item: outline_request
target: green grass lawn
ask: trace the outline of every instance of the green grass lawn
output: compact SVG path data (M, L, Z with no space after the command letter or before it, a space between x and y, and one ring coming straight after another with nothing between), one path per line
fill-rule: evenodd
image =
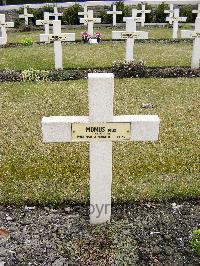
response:
M42 116L59 115L88 115L87 80L47 83L26 82L18 83L0 83L1 114L0 119L1 128L0 135L0 204L44 203L60 203L68 201L86 202L89 197L89 159L87 143L49 144L42 144L41 125ZM154 143L148 142L131 142L113 143L113 181L112 196L115 201L145 201L153 199L160 199L178 197L196 196L200 194L199 163L199 113L200 105L199 78L189 79L181 78L177 79L115 79L115 88L114 111L115 115L130 114L157 114L161 118L160 133L160 140ZM141 109L141 103L151 103L155 105L155 109Z
M80 43L63 45L63 64L64 68L75 68L73 69L82 68L107 67L111 67L114 61L120 60L124 60L125 54L125 42L112 42L108 43L102 43L99 45L92 45ZM192 44L188 43L162 44L164 43L136 43L134 50L136 60L143 60L146 66L190 66L191 62ZM12 48L0 49L0 69L13 69L20 70L32 68L37 69L54 69L54 56L53 45L44 45L40 46L36 44L35 46Z
M140 28L142 27L137 27L138 30L146 31L149 32L149 38L152 39L171 39L172 37L172 28L162 27L148 27ZM36 31L28 32L9 32L8 35L8 42L11 43L20 42L25 38L32 38L34 42L40 41L39 40L39 34L44 33L44 31L40 30ZM104 27L95 27L94 29L94 33L98 31L102 32L102 39L105 40L110 40L112 37L112 31L115 30L125 30L125 26L120 28ZM81 39L81 32L86 31L87 31L87 27L80 27L82 28L74 29L64 29L61 31L66 32L75 32L76 34L76 39L79 40ZM180 36L180 30L179 32L179 38Z

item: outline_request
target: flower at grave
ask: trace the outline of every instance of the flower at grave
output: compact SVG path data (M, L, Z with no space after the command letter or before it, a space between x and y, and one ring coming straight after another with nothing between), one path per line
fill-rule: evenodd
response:
M98 43L100 43L102 34L100 32L96 32L95 36L97 40Z
M90 34L89 34L86 32L82 32L81 34L83 42L86 43L89 41Z
M99 32L96 32L95 36L97 37L101 37L103 35Z

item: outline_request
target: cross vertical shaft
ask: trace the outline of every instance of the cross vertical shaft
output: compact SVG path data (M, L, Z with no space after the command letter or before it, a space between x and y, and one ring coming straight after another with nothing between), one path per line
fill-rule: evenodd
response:
M55 63L55 69L62 69L62 45L60 40L55 40L54 43L54 47ZM59 20L54 20L53 23L53 34L56 35L60 35L61 33L61 21Z
M112 141L106 140L108 141L91 141L90 144L90 223L102 223L110 220L111 212L111 195L112 173ZM90 122L104 122L113 121L113 106L114 84L114 75L110 73L104 74L89 74L88 77L89 101L89 118ZM101 216L98 214L101 210Z
M197 17L195 21L195 34L198 35L194 38L193 43L192 60L191 68L196 69L194 68L199 68L200 64L200 17Z

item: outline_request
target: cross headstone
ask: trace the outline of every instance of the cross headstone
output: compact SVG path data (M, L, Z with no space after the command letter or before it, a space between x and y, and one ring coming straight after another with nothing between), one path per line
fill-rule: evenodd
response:
M42 122L43 141L46 143L88 141L90 144L89 152L90 164L90 224L99 224L109 221L111 216L111 196L112 174L112 141L154 141L158 140L159 130L159 125L160 121L158 115L129 115L113 116L113 109L114 85L114 75L111 73L89 73L88 78L89 114L89 116L59 116L43 117Z
M151 13L151 10L146 10L145 8L145 4L142 4L142 9L141 10L137 10L137 13L141 13L141 17L144 19L141 21L141 26L144 27L145 20L146 16L147 13Z
M14 27L14 22L6 22L5 19L5 14L0 14L0 26L1 34L0 41L0 45L3 45L7 43L7 35L6 28L9 28Z
M172 18L174 13L174 5L172 4L170 4L170 9L168 10L164 10L164 13L169 14L169 18ZM169 24L172 24L174 22L170 21L169 20Z
M88 9L87 11L88 6L86 2L83 7L84 11L82 12L77 12L79 13L77 14L82 16L83 15L85 20L84 25L88 25L87 24L86 20L88 15Z
M135 26L137 22L141 23L144 22L144 18L142 17L137 17L138 10L136 9L132 9L132 16L130 17L123 17L123 21L125 22L128 20L126 19L132 18L134 20L135 24ZM135 31L137 29L134 28L133 30Z
M88 34L93 35L93 29L94 23L101 23L101 18L94 18L93 15L93 10L88 10L88 13L87 18L80 18L80 23L84 23L85 26L85 22L87 26L88 24Z
M195 29L191 36L193 39L194 37L193 44L192 59L191 68L199 68L200 66L200 17L197 17L195 21Z
M36 20L36 25L40 26L43 25L44 25L45 29L45 34L49 34L49 25L53 23L52 22L49 18L50 17L49 12L44 12L44 20Z
M198 4L198 9L196 10L192 10L192 14L193 13L197 14L197 17L200 17L200 4Z
M133 17L131 17L126 19L126 30L125 32L121 32L121 39L125 39L126 41L126 54L125 58L128 63L134 59L134 54L133 50L134 46L134 40L137 39L148 39L148 32L138 31L136 29L136 22Z
M107 11L107 14L109 14L113 15L113 26L116 26L116 15L118 14L122 14L122 11L117 11L116 9L116 5L113 5L113 10L111 11Z
M63 13L59 13L58 11L58 7L56 5L54 8L54 13L49 13L49 17L56 17L53 19L58 20L60 16L63 16Z
M25 20L25 26L28 26L29 22L29 18L34 16L32 15L34 14L28 14L28 9L29 5L25 4L27 5L24 5L24 14L20 14L19 17L20 18L24 18Z
M63 68L62 59L62 45L61 41L65 41L67 37L67 33L61 33L61 21L59 20L54 20L53 22L52 20L53 28L53 34L50 34L44 35L44 41L49 42L53 41L54 42L54 46L55 64L55 68L56 70L61 69Z
M61 20L59 20L58 21L60 21L59 23L57 23L55 27L58 28L60 27L60 30L56 31L58 34L53 32L53 34L47 33L49 34L40 34L40 42L50 43L51 41L58 40L58 39L63 42L74 42L75 40L75 33L61 33L61 24ZM35 22L37 23L35 24L40 25L47 25L49 26L49 24L53 25L56 20L39 20ZM49 27L48 28L48 33L49 31ZM54 28L53 26L53 30L54 32Z
M172 18L170 17L168 17L167 16L166 21L168 21L173 23L173 39L177 39L178 35L178 23L181 22L186 22L187 18L188 17L179 17L179 9L174 9L174 13Z

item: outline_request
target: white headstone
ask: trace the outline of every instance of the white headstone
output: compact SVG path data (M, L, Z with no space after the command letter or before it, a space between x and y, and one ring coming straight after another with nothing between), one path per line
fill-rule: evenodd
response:
M198 9L196 10L192 10L192 14L193 13L197 14L197 17L200 17L200 4L198 4Z
M25 4L27 5L24 5L24 14L20 14L19 17L20 18L24 18L25 20L25 26L28 26L29 22L29 18L34 16L32 15L34 14L28 14L28 9L29 5Z
M84 11L82 12L77 12L79 13L77 14L82 16L83 14L85 21L84 25L88 25L87 24L86 20L88 15L88 10L87 9L88 7L86 2L83 6Z
M57 6L55 6L54 9L54 13L49 13L49 17L54 17L54 20L58 20L60 16L63 16L63 13L59 13L58 10Z
M56 37L54 33L52 34L49 33L49 29L49 25L53 25L54 20L48 20L48 16L49 14L47 11L47 15L45 11L44 15L46 15L44 20L38 20L36 21L36 25L43 25L48 26L45 29L45 34L40 34L40 42L50 43L50 42L55 40L58 36ZM59 33L59 39L63 42L75 42L75 33L61 33L61 35ZM61 21L60 24L61 26ZM61 32L61 30L59 31ZM46 33L47 31L48 33Z
M45 29L45 34L49 34L49 25L53 23L52 22L49 18L50 16L49 17L49 12L44 12L44 20L36 20L36 25L40 26L43 25L44 25Z
M126 20L126 31L119 31L119 34L117 31L113 31L112 34L112 38L121 39L127 40L126 41L126 54L125 59L127 62L131 62L134 58L133 47L134 49L134 40L137 39L148 39L148 32L138 31L136 29L136 22L134 18L135 17L127 17Z
M6 22L5 19L5 14L0 14L0 26L1 34L0 41L0 45L5 45L7 42L7 35L6 28L9 28L14 27L14 23L12 22Z
M135 23L135 26L136 28L137 22L140 23L144 23L145 20L144 17L137 17L138 11L137 9L132 9L132 14L131 18L133 19ZM123 17L123 21L125 22L131 17ZM135 28L133 29L131 30L135 31L137 29Z
M83 23L84 25L88 25L88 34L93 35L93 29L94 23L101 23L101 18L94 18L93 15L93 10L88 10L88 14L86 18L80 18L80 23Z
M113 26L116 26L116 15L118 14L122 14L122 11L117 11L116 9L116 5L113 5L113 10L111 11L107 11L107 14L109 14L113 15Z
M144 27L145 20L146 16L147 13L151 13L151 10L146 10L145 8L145 4L142 4L142 9L141 10L137 10L137 13L141 13L141 17L144 19L141 21L141 26Z
M174 5L172 4L170 4L170 9L168 10L164 10L164 13L169 14L169 18L172 18L174 13ZM169 23L170 24L174 23L170 20Z
M191 37L194 38L193 43L192 59L191 68L199 68L200 66L200 17L197 17L195 21L195 30L192 34Z
M193 30L181 30L181 38L185 39L190 38L191 38L191 34L193 33Z
M172 22L170 23L173 23L173 39L177 39L178 35L178 23L181 22L186 22L187 18L188 17L179 17L179 9L174 9L173 17L168 17L167 16L166 21Z
M68 33L61 33L61 20L54 20L52 21L53 27L53 34L41 34L40 37L40 41L49 42L54 42L54 46L55 64L55 68L56 70L61 69L63 68L62 59L62 41L68 41Z
M114 75L110 73L93 73L88 75L89 116L61 116L43 117L42 122L43 141L46 143L59 142L66 142L89 141L90 145L90 216L90 224L98 224L110 221L111 213L111 196L112 174L112 141L154 141L158 140L159 130L159 125L160 121L158 115L131 115L113 116L113 109L114 85Z

